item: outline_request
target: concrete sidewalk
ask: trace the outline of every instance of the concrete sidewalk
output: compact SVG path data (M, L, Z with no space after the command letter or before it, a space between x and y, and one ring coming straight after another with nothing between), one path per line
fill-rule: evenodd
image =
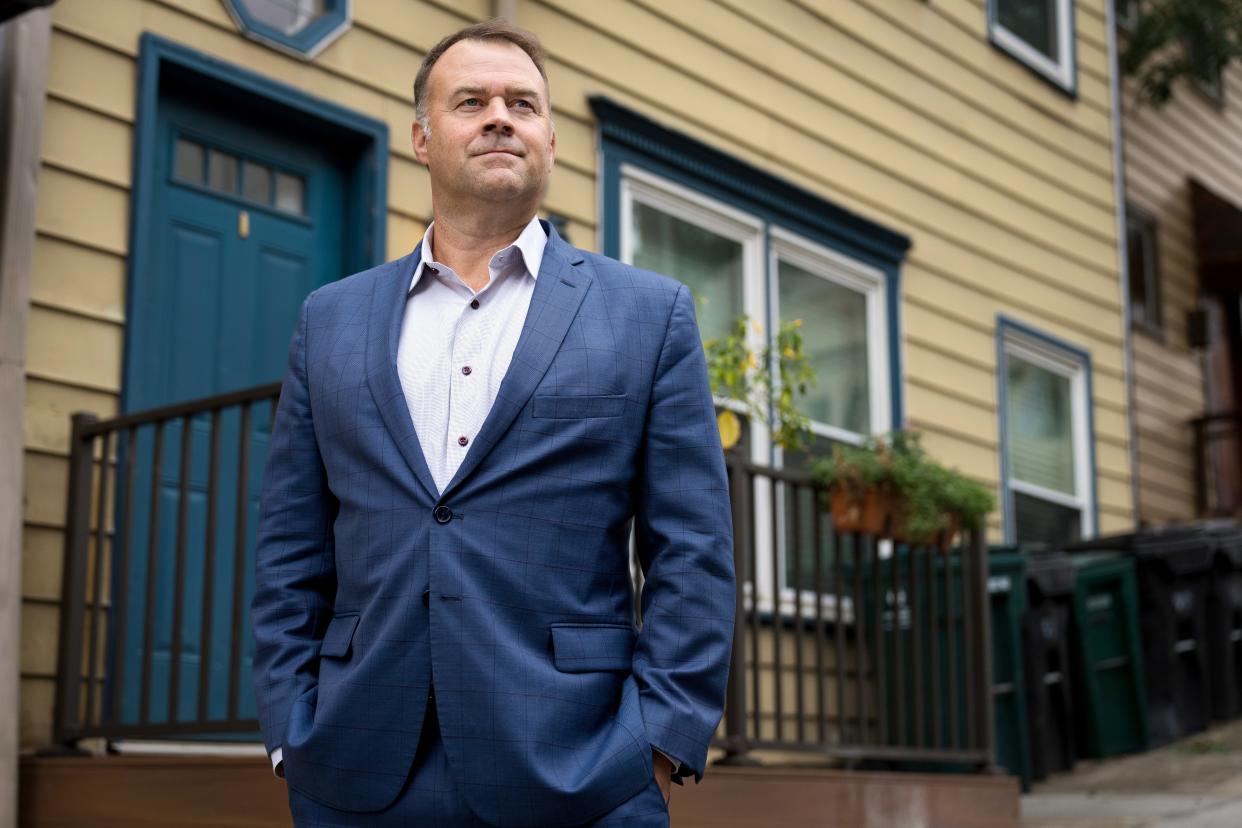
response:
M1072 773L1060 775L1036 786L1031 794L1022 797L1023 828L1242 828L1242 720L1217 727L1156 751L1100 762L1080 761Z

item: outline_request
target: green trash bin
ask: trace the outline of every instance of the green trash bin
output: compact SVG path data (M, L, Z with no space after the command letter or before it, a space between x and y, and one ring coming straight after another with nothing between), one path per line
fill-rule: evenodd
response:
M1120 554L1103 552L1071 556L1077 572L1074 596L1074 652L1080 757L1103 758L1146 749L1149 743L1146 690L1142 646L1140 641L1137 591L1133 559Z
M925 716L923 742L927 747L952 748L955 739L950 727L950 686L957 686L956 744L966 745L969 713L965 701L966 662L959 558L921 552L915 556L915 577L920 589L921 603L912 608L905 590L911 576L909 550L902 545L896 553L898 591L891 590L894 557L879 563L884 608L878 619L882 629L886 672L885 701L890 728L887 742L892 745L912 743L918 736L914 715L915 695L930 698L933 676L939 677L941 710ZM1030 743L1026 705L1027 692L1021 646L1021 622L1026 611L1025 558L1015 547L989 547L988 593L991 613L993 678L992 699L995 721L997 765L1018 777L1024 790L1029 790L1031 780ZM899 643L904 658L914 651L912 625L916 618L921 627L920 651L922 688L915 686L910 669L903 669L900 684L896 681L896 647ZM900 769L919 772L971 771L970 767L944 762L900 762ZM866 620L870 638L877 622L870 566L863 573ZM955 681L949 682L949 629L952 633ZM932 602L929 608L926 590L928 561L932 561ZM930 608L936 615L934 644L927 633ZM905 702L904 732L898 728L898 698ZM945 564L951 559L951 590L946 601ZM936 742L937 728L932 715L938 716L940 742ZM932 670L933 648L938 670Z

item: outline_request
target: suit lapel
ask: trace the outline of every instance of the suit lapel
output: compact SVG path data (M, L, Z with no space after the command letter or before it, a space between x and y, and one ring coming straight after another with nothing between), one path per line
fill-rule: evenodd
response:
M426 462L400 382L396 366L398 341L405 302L414 268L421 259L421 242L411 254L396 261L390 273L377 281L371 297L370 324L367 341L367 381L378 409L401 454L419 481L433 499L437 499L437 488Z
M441 496L447 496L479 465L508 429L550 366L591 284L591 277L577 266L584 260L577 250L561 239L552 226L541 221L549 236L526 318L509 367L499 387L497 396L484 422L457 471Z

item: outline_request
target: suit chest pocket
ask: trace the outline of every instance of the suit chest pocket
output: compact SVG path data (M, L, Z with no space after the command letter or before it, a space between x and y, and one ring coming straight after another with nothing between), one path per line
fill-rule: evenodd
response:
M566 394L536 394L532 400L531 415L536 418L561 419L576 419L602 417L619 417L625 412L626 394L590 395Z

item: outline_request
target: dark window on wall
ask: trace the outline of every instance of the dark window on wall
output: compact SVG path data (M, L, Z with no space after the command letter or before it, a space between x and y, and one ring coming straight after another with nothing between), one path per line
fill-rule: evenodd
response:
M1130 315L1131 323L1156 334L1160 332L1162 312L1161 306L1157 240L1157 224L1150 215L1135 207L1127 206L1127 251Z
M993 43L1023 63L1036 73L1072 95L1076 93L1074 32L1074 0L988 0L989 35Z

